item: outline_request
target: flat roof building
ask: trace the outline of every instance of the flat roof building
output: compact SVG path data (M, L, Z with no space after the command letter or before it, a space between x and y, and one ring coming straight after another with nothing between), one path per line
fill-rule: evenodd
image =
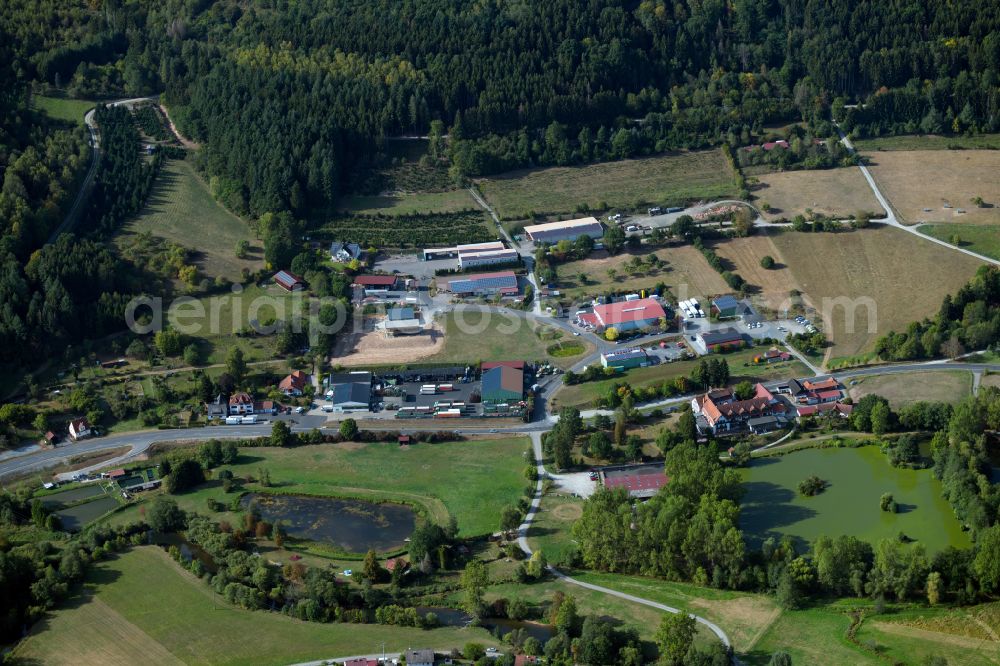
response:
M578 219L539 224L525 227L524 232L533 242L538 243L544 242L554 244L562 240L574 240L579 237L585 235L595 239L603 237L604 229L601 223L595 217L587 217Z
M640 348L632 348L628 349L616 350L601 354L601 362L603 367L608 368L608 367L621 369L625 369L645 366L649 364L649 359L645 351Z
M743 335L736 330L727 328L715 331L704 332L699 334L699 338L704 345L707 351L723 351L727 349L734 349L743 345Z
M448 281L448 291L460 295L474 296L493 295L516 296L519 292L517 278L513 271L503 271L492 273L476 274L454 279Z

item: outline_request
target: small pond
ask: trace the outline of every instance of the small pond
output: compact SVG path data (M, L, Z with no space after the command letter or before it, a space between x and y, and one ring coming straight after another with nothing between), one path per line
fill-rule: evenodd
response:
M371 549L383 552L400 549L415 528L415 517L412 509L406 505L373 503L359 500L308 496L247 493L241 499L241 506L246 508L251 502L255 503L263 519L272 523L279 520L289 536L329 544L351 553L364 553Z
M852 535L873 544L884 538L894 538L901 532L925 546L929 553L935 553L948 546L969 547L969 535L963 531L950 505L941 495L941 484L928 469L915 470L891 467L878 447L867 446L860 448L820 448L801 450L781 456L758 458L743 473L745 493L741 505L740 525L752 547L759 547L762 540L770 536L790 535L805 546L820 536ZM798 483L814 474L828 483L826 490L814 497L804 497L797 490ZM891 493L901 509L894 514L881 511L878 502L883 493Z
M72 532L78 531L86 525L107 513L119 505L118 501L114 497L105 496L98 499L54 512L59 518L64 530Z
M43 496L41 499L43 506L50 509L54 507L63 506L98 496L103 495L104 491L99 483L93 483L93 484L82 486L68 490Z

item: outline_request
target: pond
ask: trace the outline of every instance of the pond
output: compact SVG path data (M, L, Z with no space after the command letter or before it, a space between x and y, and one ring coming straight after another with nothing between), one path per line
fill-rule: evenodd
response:
M72 532L79 531L88 523L102 516L118 506L118 502L114 497L105 496L98 499L54 512L60 519L64 530Z
M50 509L54 507L68 505L86 499L103 495L104 491L99 483L93 483L93 484L82 486L68 490L44 496L41 499L43 506Z
M383 552L400 549L415 528L415 517L413 511L409 506L397 504L380 504L357 500L309 496L260 494L250 493L241 498L241 506L245 508L254 501L262 518L272 523L279 520L289 536L329 544L347 552L364 553L371 549Z
M966 547L970 545L968 534L963 531L949 504L941 495L941 485L929 469L917 470L893 468L876 446L853 448L806 449L778 457L758 458L743 472L745 495L742 501L740 524L751 547L758 547L767 536L791 535L804 546L820 536L852 535L874 544L883 538L894 538L901 532L925 546L930 554L949 546ZM814 474L828 483L826 490L814 497L803 497L797 490L798 483ZM899 513L893 514L879 510L879 498L885 492L892 493L899 506Z

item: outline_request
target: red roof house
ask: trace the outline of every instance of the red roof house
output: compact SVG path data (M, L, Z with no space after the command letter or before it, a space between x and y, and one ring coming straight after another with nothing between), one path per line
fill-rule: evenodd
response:
M737 400L729 389L715 389L692 399L692 408L695 414L703 417L713 432L725 432L739 428L750 419L784 412L784 407L763 384L757 383L754 396L746 400Z
M391 558L386 561L385 565L385 569L390 572L399 567L401 571L405 571L410 566L408 561L401 558Z
M398 279L395 275L359 275L354 278L353 284L359 286L369 289L378 289L387 290L395 285Z
M278 386L279 390L286 396L301 396L305 387L308 382L308 376L300 370L295 370L283 379L281 381Z
M254 402L252 397L248 393L240 392L232 395L229 400L229 413L232 415L249 415L254 413Z

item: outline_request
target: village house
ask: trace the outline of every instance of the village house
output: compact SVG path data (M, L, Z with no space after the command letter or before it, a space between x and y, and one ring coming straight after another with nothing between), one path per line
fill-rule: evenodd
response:
M284 378L278 385L278 389L286 396L293 396L297 397L302 395L305 388L308 384L308 375L299 370L295 370Z
M77 441L88 438L92 436L92 430L90 425L86 418L79 418L70 421L68 428L69 435L72 441Z
M214 401L205 403L206 417L207 420L224 420L228 414L228 404L225 400L222 395L217 395Z
M239 392L232 395L229 400L229 415L249 415L253 414L254 406L254 402L251 396L247 393L243 392Z
M340 263L347 263L353 260L360 260L362 256L361 246L356 243L332 242L330 248L330 256L331 260Z

